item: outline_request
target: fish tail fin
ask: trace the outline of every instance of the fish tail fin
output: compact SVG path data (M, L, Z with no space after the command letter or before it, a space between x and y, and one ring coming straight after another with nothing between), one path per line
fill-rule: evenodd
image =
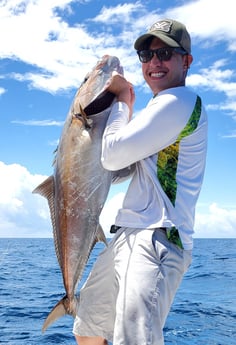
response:
M67 314L72 316L74 317L76 316L76 312L78 308L79 302L79 296L75 297L71 300L66 296L64 296L54 307L47 317L44 323L42 329L43 334L49 326L58 319L63 316Z

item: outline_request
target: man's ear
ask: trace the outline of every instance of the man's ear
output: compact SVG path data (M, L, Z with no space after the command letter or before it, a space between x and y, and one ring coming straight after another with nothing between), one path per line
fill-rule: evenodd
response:
M193 56L190 54L186 55L185 56L185 62L184 67L186 67L186 69L189 69L191 64L193 60Z

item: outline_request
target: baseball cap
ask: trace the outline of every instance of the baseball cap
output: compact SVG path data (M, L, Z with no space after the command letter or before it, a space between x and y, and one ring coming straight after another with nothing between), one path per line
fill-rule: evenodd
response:
M145 42L149 37L153 36L158 38L171 47L180 47L184 49L188 54L191 54L191 39L189 34L184 24L181 23L175 20L169 19L165 19L156 22L151 26L147 33L142 35L135 41L134 46L135 50L142 50Z

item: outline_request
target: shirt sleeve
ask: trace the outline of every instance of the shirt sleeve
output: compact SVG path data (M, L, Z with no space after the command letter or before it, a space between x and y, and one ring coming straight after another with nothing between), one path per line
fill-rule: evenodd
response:
M186 124L192 112L196 98L192 100L183 100L183 97L179 97L174 94L167 93L157 97L151 101L147 107L139 115L135 117L129 122L129 108L125 103L117 102L113 105L103 136L102 151L102 155L101 160L104 168L112 171L122 169L138 161L146 158L156 153L174 142Z
M112 179L112 184L116 184L121 183L129 179L133 174L135 170L136 166L134 163L133 165L129 166L126 168L114 171L113 170Z

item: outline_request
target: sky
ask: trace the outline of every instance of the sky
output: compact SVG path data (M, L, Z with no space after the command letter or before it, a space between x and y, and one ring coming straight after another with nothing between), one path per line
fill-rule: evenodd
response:
M234 0L215 1L209 0L190 1L186 0L161 1L81 0L76 1L64 0L0 0L0 204L0 237L52 237L52 230L47 202L42 196L32 194L32 190L47 177L53 173L52 162L65 119L76 91L84 77L104 54L114 55L119 58L124 69L125 77L134 85L136 96L134 111L138 114L152 96L150 91L145 85L141 72L141 67L133 46L135 39L146 31L157 19L172 18L181 21L187 26L192 38L192 52L194 60L187 78L187 85L201 96L208 114L209 132L207 162L204 181L196 210L195 237L206 238L236 238L236 161L235 157L236 139L236 26L234 6ZM117 210L121 206L127 184L112 186L100 218L101 223L107 236L111 225L114 221Z

